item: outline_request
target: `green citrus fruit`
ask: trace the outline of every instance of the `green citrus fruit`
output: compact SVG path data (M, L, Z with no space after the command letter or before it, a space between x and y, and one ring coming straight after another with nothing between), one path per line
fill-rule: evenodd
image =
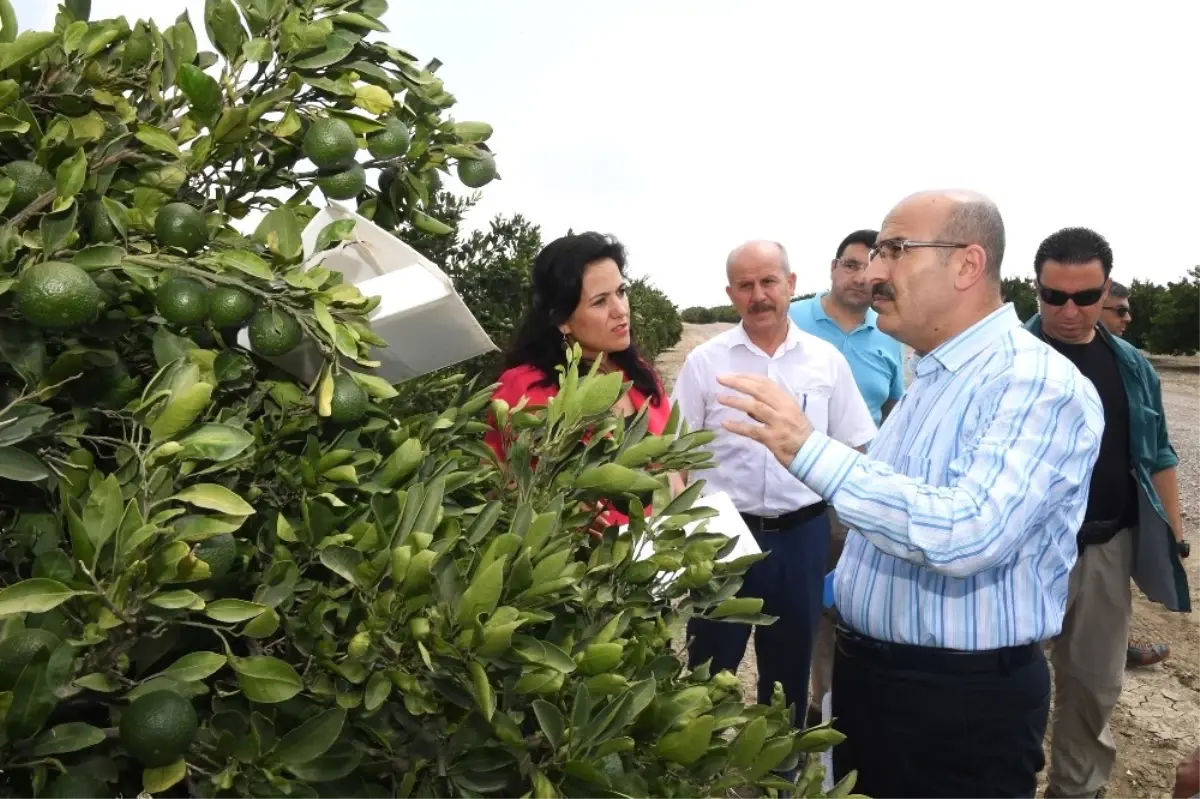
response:
M86 271L73 264L49 260L26 268L19 279L16 290L16 304L19 311L37 327L56 329L77 327L94 319L103 303L103 293Z
M262 355L272 357L284 355L294 349L301 341L302 333L299 323L289 314L276 308L268 308L256 311L250 320L249 339L253 350Z
M406 155L411 141L411 135L408 128L399 119L389 118L382 130L368 137L367 142L369 154L376 159L389 159Z
M365 390L350 375L343 374L335 376L331 405L331 413L330 418L335 424L346 425L356 422L364 416L367 410L369 399Z
M44 168L37 164L26 160L10 162L4 170L5 174L15 182L13 192L5 209L6 213L15 213L25 208L38 197L46 192L55 189L55 180Z
M249 293L241 289L230 286L219 286L212 291L209 297L209 308L210 318L215 328L222 329L241 326L255 311L255 301Z
M174 763L189 747L198 729L198 717L190 701L173 691L164 689L145 694L134 700L121 716L119 731L121 744L130 755L147 767L158 768Z
M84 207L84 217L87 227L89 240L94 243L108 242L114 240L118 233L101 201L93 200Z
M481 188L493 180L497 174L494 157L488 152L482 150L482 157L478 159L459 159L457 166L457 173L460 181L469 188Z
M196 545L195 557L203 561L208 565L211 577L216 578L224 576L234 564L237 553L236 541L231 534L222 534L204 540Z
M314 180L326 197L331 199L346 200L356 197L364 188L366 184L366 176L363 167L357 163L340 172L323 173Z
M358 146L357 137L349 124L342 120L334 118L322 118L314 121L305 135L302 145L304 154L320 170L340 170L349 167L354 161Z
M61 641L57 636L47 630L37 629L26 629L0 641L0 691L9 691L13 689L26 666L42 651L51 652L58 647Z
M202 322L208 317L209 309L208 289L199 281L185 277L175 277L169 279L161 285L156 294L156 306L159 314L170 323L182 326L195 325Z
M103 782L87 775L67 773L56 778L42 795L51 799L101 799L111 796L111 792L108 786Z
M154 225L156 235L160 244L181 249L190 253L197 251L207 243L209 236L205 215L198 209L181 201L164 205L157 213Z

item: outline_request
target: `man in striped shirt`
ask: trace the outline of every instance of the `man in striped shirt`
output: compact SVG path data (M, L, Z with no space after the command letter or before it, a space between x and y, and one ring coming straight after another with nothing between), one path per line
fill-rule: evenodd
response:
M814 430L800 407L770 382L748 375L726 375L720 382L747 397L731 394L721 399L760 424L729 423L730 430L765 444L793 475L831 504L850 530L835 579L835 602L840 618L832 692L835 726L848 736L833 752L836 776L858 769L857 791L873 796L1033 797L1044 758L1042 746L1049 710L1050 682L1042 642L1060 633L1070 573L1105 419L1096 391L1068 360L1022 328L1012 307L1001 300L1000 267L1004 245L1003 223L995 204L974 192L922 192L899 203L885 219L867 269L881 329L922 353L907 391L864 456Z

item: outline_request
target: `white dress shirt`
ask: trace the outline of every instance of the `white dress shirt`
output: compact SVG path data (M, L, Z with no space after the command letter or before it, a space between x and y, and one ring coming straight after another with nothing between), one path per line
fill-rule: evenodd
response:
M800 329L789 321L787 339L771 356L752 343L741 324L700 345L689 354L677 378L672 398L691 429L707 428L717 435L710 445L717 467L692 473L690 480L705 479L707 493L726 492L739 512L770 517L795 511L822 500L817 494L794 478L775 458L764 445L724 430L723 421L751 421L747 415L718 403L718 397L735 393L717 383L717 377L741 372L766 376L788 391L804 409L815 430L854 448L869 443L877 432L869 410L858 390L846 358L833 345Z

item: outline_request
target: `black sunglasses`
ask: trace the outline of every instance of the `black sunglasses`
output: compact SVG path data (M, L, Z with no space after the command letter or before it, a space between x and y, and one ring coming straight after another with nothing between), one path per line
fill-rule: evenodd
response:
M1104 296L1105 286L1072 293L1048 288L1039 284L1039 295L1044 302L1052 306L1064 306L1069 301L1073 301L1077 307L1086 307L1094 305Z
M1119 317L1125 317L1130 315L1130 308L1127 306L1104 306L1104 310L1108 310L1114 313Z

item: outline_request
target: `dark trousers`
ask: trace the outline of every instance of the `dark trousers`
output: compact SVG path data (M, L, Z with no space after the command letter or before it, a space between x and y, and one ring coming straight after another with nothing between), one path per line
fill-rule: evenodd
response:
M799 721L803 721L807 698L812 650L821 607L823 581L830 536L828 516L822 510L813 518L779 529L771 529L753 517L745 517L760 547L769 556L751 566L745 575L743 585L737 596L763 598L763 614L779 617L772 625L752 627L744 624L693 618L687 627L689 667L694 668L711 659L712 674L724 669L735 673L743 657L750 634L754 630L758 677L758 703L770 703L775 681L781 683L788 703L797 706Z
M858 773L854 792L876 797L1035 797L1037 774L1044 766L1043 741L1050 705L1050 675L1040 644L976 655L919 647L887 645L839 629L833 672L832 707L834 726L848 737L832 751L836 779L855 769Z

